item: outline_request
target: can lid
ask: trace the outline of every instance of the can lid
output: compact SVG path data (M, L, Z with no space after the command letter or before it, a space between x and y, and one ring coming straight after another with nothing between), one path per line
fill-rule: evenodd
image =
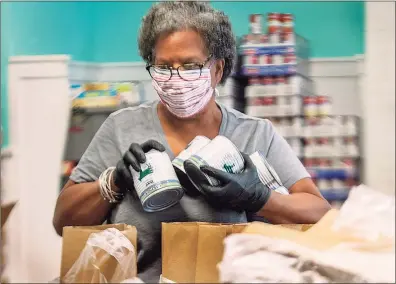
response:
M184 192L183 188L181 186L178 188L173 188L169 189L165 188L162 190L157 192L145 200L144 204L143 205L144 210L148 212L156 212L164 210L169 208L178 203L183 196Z

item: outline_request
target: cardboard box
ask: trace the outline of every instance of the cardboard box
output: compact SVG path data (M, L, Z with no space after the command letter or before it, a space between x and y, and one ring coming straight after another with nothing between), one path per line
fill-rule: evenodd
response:
M222 260L224 247L223 242L228 235L235 233L240 233L250 226L247 224L218 224L194 222L184 223L175 223L162 223L162 271L161 282L164 283L174 282L179 283L218 283L219 279L217 264ZM289 224L287 230L308 230L312 225L297 225ZM279 226L267 225L273 227Z
M63 230L63 236L62 255L60 276L61 282L65 282L65 276L69 271L80 256L81 253L85 247L88 239L92 233L98 233L109 228L114 228L118 230L131 242L135 249L135 254L133 266L130 268L133 274L132 277L136 277L137 271L136 263L137 253L137 232L135 227L123 224L114 224L112 225L91 226L73 227L65 227ZM118 261L114 256L110 255L105 251L98 247L93 247L92 254L87 265L88 269L86 270L82 269L76 272L76 276L74 276L80 283L101 283L100 275L104 275L106 279L111 279L117 269ZM126 250L126 248L120 248L120 250Z

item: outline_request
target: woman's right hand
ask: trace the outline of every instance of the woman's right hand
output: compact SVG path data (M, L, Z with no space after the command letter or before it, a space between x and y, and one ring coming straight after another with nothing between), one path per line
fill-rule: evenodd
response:
M140 164L146 162L146 153L153 149L161 152L165 151L165 147L162 144L155 140L149 140L141 144L132 143L129 148L124 154L121 160L117 163L116 168L113 174L113 183L117 189L114 191L123 191L130 190L134 189L134 184L131 172L129 168L131 166L135 171L139 172L141 169Z

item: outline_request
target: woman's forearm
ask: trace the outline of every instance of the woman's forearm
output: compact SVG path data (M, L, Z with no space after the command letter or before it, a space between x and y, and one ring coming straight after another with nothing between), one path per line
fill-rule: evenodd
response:
M113 204L110 203L101 196L98 181L78 184L74 184L71 180L65 186L59 196L57 202L54 215L53 222L55 229L59 235L62 235L62 229L66 226L81 226L98 225L103 223L108 215L109 211L113 208Z
M263 217L274 224L313 224L320 220L331 208L330 204L323 198L309 193L304 193L304 192L287 195L283 195L276 192L273 192L265 206L256 214Z

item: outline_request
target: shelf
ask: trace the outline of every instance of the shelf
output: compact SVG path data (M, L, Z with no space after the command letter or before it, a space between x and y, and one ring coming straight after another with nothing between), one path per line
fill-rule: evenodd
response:
M239 48L239 54L244 55L282 55L291 53L295 53L296 49L294 44L244 44L246 45L241 45Z
M141 102L139 102L139 103L127 105L112 106L96 107L73 107L73 111L75 111L75 113L90 114L109 114L116 111L124 108L137 106L141 104Z
M306 167L307 170L313 179L334 179L345 180L351 178L356 179L354 178L358 178L358 170L356 169L318 169Z
M241 69L241 73L246 76L254 77L263 76L286 76L298 74L298 71L297 64L282 64L280 65L243 65Z

